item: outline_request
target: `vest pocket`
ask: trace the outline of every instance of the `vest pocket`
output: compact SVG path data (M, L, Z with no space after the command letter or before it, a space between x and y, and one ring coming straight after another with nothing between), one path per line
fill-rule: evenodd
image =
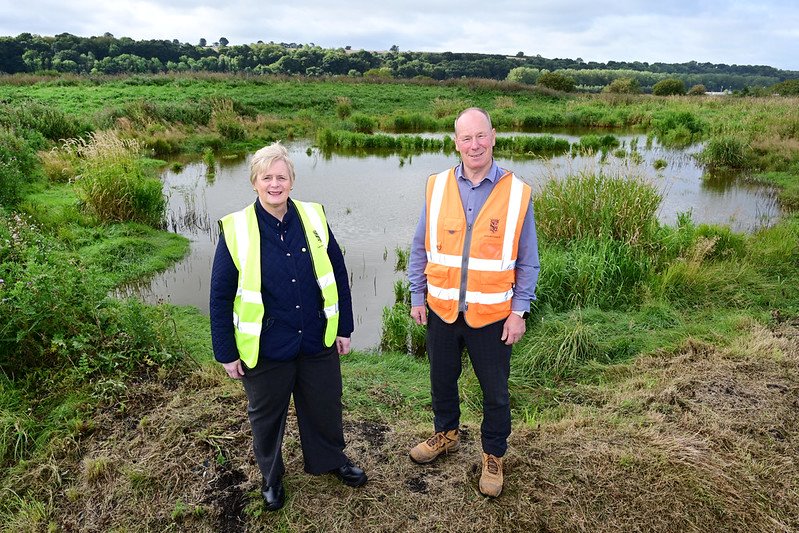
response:
M425 268L425 273L428 283L436 287L443 288L459 287L458 272L461 270L434 263L428 262Z
M463 240L464 226L464 219L453 217L444 217L440 227L441 229L438 236L441 247L440 250L446 253L451 253L460 249L460 244Z

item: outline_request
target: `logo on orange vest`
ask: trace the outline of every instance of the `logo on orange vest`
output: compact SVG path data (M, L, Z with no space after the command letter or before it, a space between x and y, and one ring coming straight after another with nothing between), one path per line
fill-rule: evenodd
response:
M499 219L490 219L490 229L491 233L496 233L498 230L499 223Z

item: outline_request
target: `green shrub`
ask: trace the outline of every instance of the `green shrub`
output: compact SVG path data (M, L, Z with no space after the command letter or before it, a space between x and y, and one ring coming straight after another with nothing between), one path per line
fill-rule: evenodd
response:
M4 356L0 361L4 370L10 375L32 368L53 366L59 368L79 354L86 344L96 341L102 336L97 329L96 310L110 288L96 282L81 264L65 255L62 247L42 234L41 230L20 214L0 218L0 225L4 226L10 237L7 245L0 248L0 349Z
M111 127L120 119L130 122L135 126L146 126L154 122L166 124L176 124L208 126L211 122L217 100L213 99L158 103L146 100L137 100L125 104L119 108L105 110L98 119L99 123L106 127ZM235 110L235 104L231 102L231 109Z
M0 373L10 379L19 379L46 368L48 375L57 375L61 369L78 370L83 377L98 373L106 375L129 374L154 365L176 362L180 348L171 326L168 307L146 307L137 300L117 301L107 296L111 287L94 267L72 255L27 218L18 214L8 215L0 212ZM122 247L105 259L109 263L121 257L128 261L141 260L141 248ZM4 430L0 419L0 433Z
M13 206L20 200L25 186L39 178L39 164L35 152L28 142L11 131L0 127L0 206Z
M231 141L239 141L246 139L246 131L239 117L234 108L234 104L232 100L224 98L220 98L213 101L212 105L211 126L223 137Z
M520 128L524 131L537 131L546 126L547 124L547 119L544 115L537 113L533 114L529 114L524 116L521 121Z
M685 86L682 80L675 78L666 78L654 84L652 89L652 93L657 96L681 95L685 94Z
M38 132L44 138L54 141L61 141L85 136L93 130L89 124L84 123L69 115L57 108L30 101L26 101L13 105L0 103L0 125L16 131L19 136L26 136L29 131ZM40 145L35 148L42 148Z
M706 128L705 123L693 113L686 111L679 112L667 111L658 114L653 118L652 125L652 130L664 145L679 146L687 145L699 139Z
M617 78L603 88L603 92L614 94L639 94L641 90L640 88L640 84L637 79L626 77L624 78Z
M688 90L687 94L690 96L699 96L704 95L708 92L707 91L706 87L702 84L698 84L693 86Z
M703 150L698 156L699 161L713 169L719 168L740 169L748 168L749 164L749 159L747 155L749 151L748 143L738 137L730 136L713 137L708 141Z
M457 115L462 110L470 106L467 101L460 99L451 99L436 97L433 101L433 114L436 118L453 117Z
M345 119L351 115L352 111L352 102L350 98L345 96L337 96L336 99L336 104L335 108L337 117L341 119Z
M360 113L355 113L350 117L353 127L356 132L363 133L373 133L376 126L376 121L371 117L367 115Z
M395 272L406 272L410 254L409 248L402 248L398 246L395 249L396 259L395 268Z
M565 92L570 92L574 91L576 84L575 80L571 76L557 72L544 72L537 77L537 85L558 91Z
M778 94L781 96L794 96L799 95L799 79L790 79L774 84L770 89L770 93L774 94Z
M509 81L531 85L535 85L541 73L540 69L521 66L523 67L516 67L510 70L506 78Z

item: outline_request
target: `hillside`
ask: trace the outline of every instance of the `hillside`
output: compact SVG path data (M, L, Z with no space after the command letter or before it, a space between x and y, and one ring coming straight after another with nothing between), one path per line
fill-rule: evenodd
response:
M799 72L782 70L766 65L731 65L692 61L681 63L626 61L586 62L579 58L547 58L520 52L514 56L480 53L401 51L395 47L387 51L352 50L343 48L327 49L312 44L261 42L228 46L228 42L195 45L167 39L134 40L127 37L117 38L108 33L101 36L82 37L66 33L50 36L24 34L0 37L0 73L101 75L203 72L236 73L252 75L275 74L314 78L322 76L375 77L402 79L420 78L440 81L464 78L478 78L498 80L513 79L513 70L521 67L538 72L556 72L570 76L581 91L597 91L617 78L635 78L645 92L650 92L656 82L670 78L678 78L688 87L703 85L708 91L738 90L769 87L786 80L799 78Z

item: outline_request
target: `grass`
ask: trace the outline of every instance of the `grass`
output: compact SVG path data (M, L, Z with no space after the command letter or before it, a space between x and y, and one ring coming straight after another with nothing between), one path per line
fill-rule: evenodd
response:
M601 171L592 173L585 172L569 176L564 180L548 180L542 191L534 198L537 230L548 242L562 242L590 237L601 239L610 239L633 245L645 243L650 237L656 221L655 215L661 201L661 196L654 188L635 175L628 176L608 174Z
M689 338L670 350L657 351L627 363L607 366L602 382L565 382L556 388L536 387L537 396L553 398L526 421L516 410L509 451L505 459L506 488L498 500L486 500L477 493L480 412L464 404L461 450L426 467L408 461L406 451L430 432L427 362L392 353L353 353L343 359L345 422L348 454L370 474L370 482L360 490L348 489L332 477L303 474L296 420L290 412L285 444L287 506L279 513L263 512L259 502L259 474L251 458L244 397L239 384L225 378L217 366L189 371L177 383L168 378L128 388L120 399L125 408L98 410L98 430L82 438L81 454L56 458L65 491L72 495L49 502L44 491L37 498L35 485L17 484L17 495L2 498L9 528L23 523L56 527L218 530L237 524L255 531L297 531L310 528L331 531L416 531L435 520L446 520L453 528L514 530L520 527L557 531L621 531L631 524L648 531L789 531L797 527L797 497L791 489L799 475L790 458L794 452L791 437L798 430L791 406L799 383L796 326L784 324L771 330L750 321L727 347ZM98 477L71 474L82 456ZM227 462L215 461L218 450L206 442L214 434ZM19 480L20 470L6 475L6 481Z

